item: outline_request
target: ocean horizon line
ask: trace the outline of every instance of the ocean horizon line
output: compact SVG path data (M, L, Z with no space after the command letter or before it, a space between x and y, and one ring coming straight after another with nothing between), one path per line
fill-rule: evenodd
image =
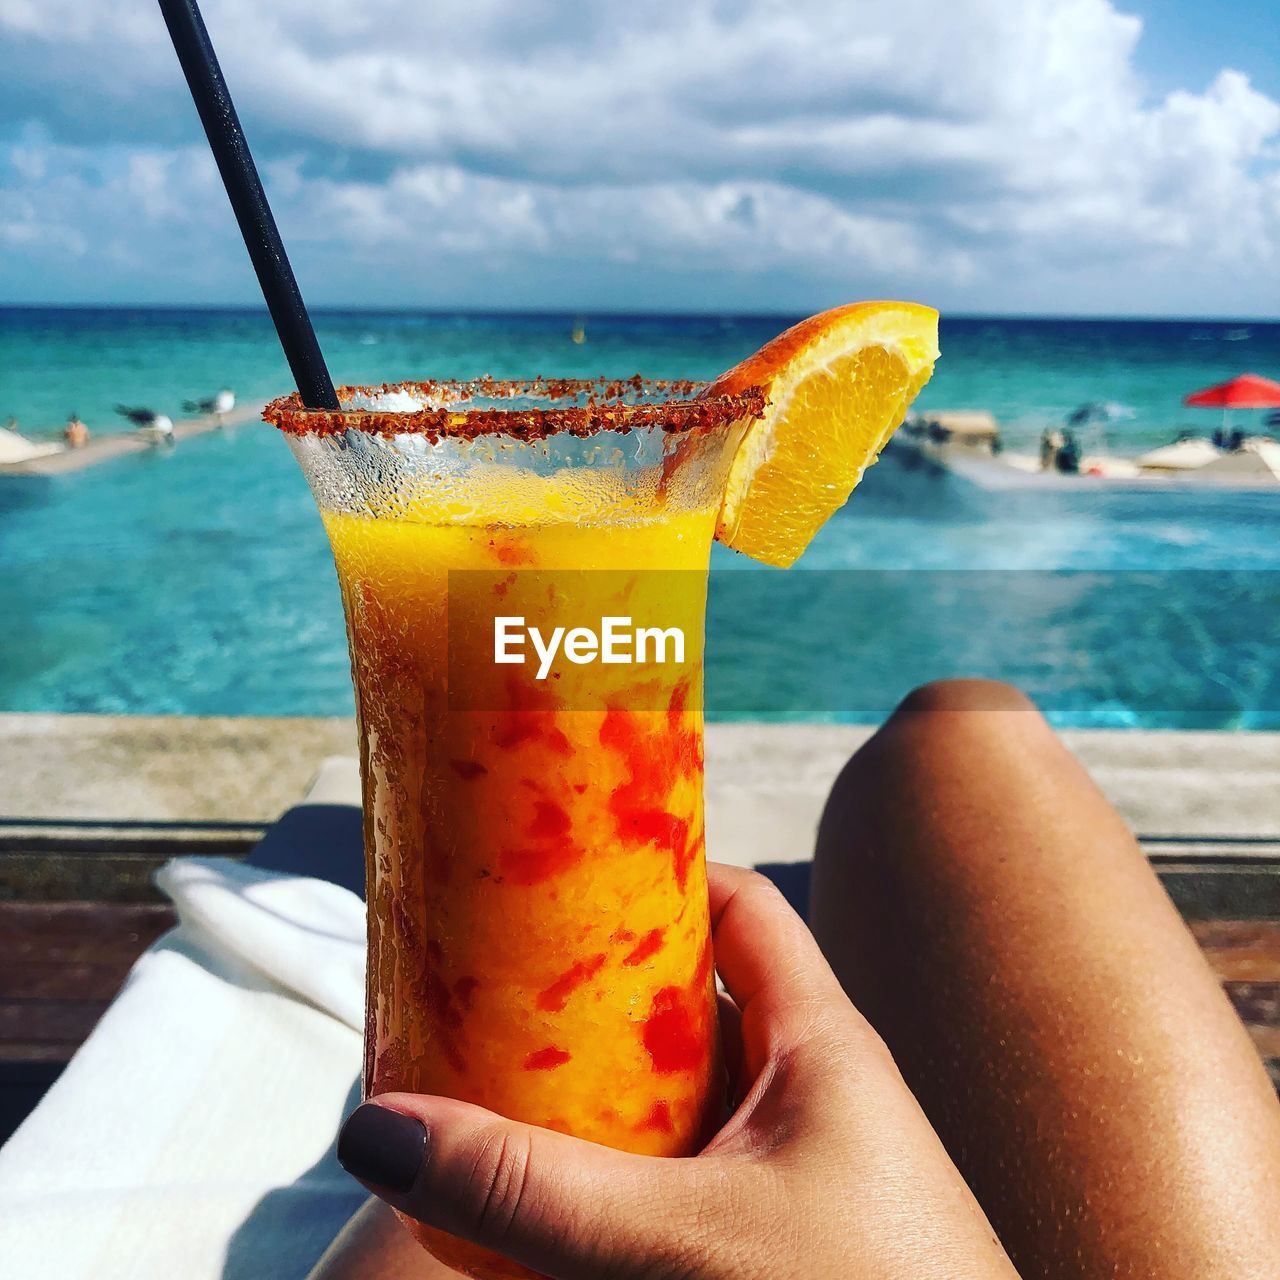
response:
M525 319L546 318L566 319L692 321L797 321L814 312L799 310L623 310L615 308L506 308L459 306L404 306L318 304L307 308L315 316L409 316L505 318ZM939 307L943 320L981 323L994 321L1057 324L1280 325L1280 315L1173 315L971 311L950 311ZM96 302L22 302L0 301L0 313L48 314L53 313L258 315L268 317L265 303Z

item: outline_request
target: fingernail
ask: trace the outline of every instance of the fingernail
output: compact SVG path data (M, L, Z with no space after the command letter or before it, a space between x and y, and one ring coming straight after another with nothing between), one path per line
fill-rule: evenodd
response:
M411 1189L427 1156L427 1133L424 1125L417 1119L374 1104L363 1104L345 1120L338 1138L337 1157L343 1168L358 1178L396 1192L406 1192Z

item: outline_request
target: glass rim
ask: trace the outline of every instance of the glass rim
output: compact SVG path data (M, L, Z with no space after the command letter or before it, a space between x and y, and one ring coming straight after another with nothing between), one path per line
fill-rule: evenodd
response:
M587 436L604 431L628 432L656 426L671 434L703 433L743 419L761 418L767 401L764 389L756 386L733 392L704 393L710 384L687 380L654 380L636 375L628 379L584 378L503 380L486 377L469 380L405 381L372 386L342 386L336 389L340 401L400 392L433 402L429 407L410 411L359 409L330 410L305 408L297 391L271 401L263 410L263 419L291 436L336 436L352 430L386 438L415 434L431 440L504 436L531 442L556 434ZM458 402L476 396L494 400L525 398L550 401L546 406L454 408ZM626 401L628 393L660 397L638 403Z

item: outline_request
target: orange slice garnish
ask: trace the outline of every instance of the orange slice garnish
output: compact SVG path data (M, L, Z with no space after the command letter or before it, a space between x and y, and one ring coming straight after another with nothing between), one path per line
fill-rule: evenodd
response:
M713 383L707 394L738 392L755 385L764 389L769 401L764 416L749 429L732 463L716 536L721 542L757 560L785 568L798 558L827 519L842 506L903 419L910 404L931 375L938 354L938 312L914 303L874 301L850 304L816 315L787 330Z

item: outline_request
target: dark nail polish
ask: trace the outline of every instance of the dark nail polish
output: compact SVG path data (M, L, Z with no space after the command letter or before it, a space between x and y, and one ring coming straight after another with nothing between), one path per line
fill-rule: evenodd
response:
M337 1147L337 1159L348 1172L361 1179L396 1192L407 1192L412 1186L427 1156L427 1135L425 1127L419 1120L374 1104L363 1104L347 1118L340 1132Z

